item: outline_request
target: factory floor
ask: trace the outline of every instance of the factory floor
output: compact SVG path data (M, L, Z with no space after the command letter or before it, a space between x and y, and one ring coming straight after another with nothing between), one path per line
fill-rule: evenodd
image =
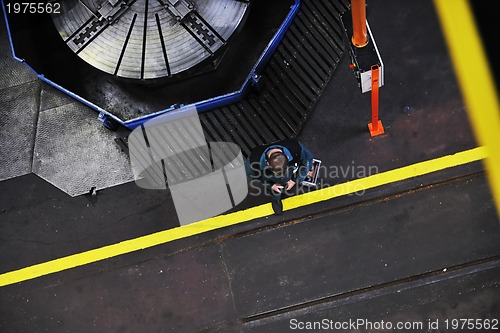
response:
M481 148L475 140L432 1L372 1L368 2L368 19L385 65L385 84L380 90L380 115L386 134L371 138L366 126L371 118L370 93L362 95L345 54L298 138L323 163L322 189L284 199L284 214L273 215L268 198L251 187L249 196L231 212L212 220L180 228L169 192L140 189L131 181L90 193L72 197L32 172L0 181L0 332L286 332L294 330L356 332L395 331L436 332L463 331L461 319L483 319L500 328L500 222L488 183ZM10 92L20 85L41 89L31 81L0 88L0 100L20 101L24 98ZM1 76L18 75L11 67L2 68ZM89 125L101 126L89 110ZM346 188L342 185L356 182L360 187ZM7 146L14 138L1 136ZM9 111L1 106L2 120ZM10 124L0 120L2 131Z

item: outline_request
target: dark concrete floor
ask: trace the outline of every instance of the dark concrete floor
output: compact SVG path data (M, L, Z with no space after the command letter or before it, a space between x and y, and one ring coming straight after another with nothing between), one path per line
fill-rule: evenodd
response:
M462 318L500 319L500 227L481 161L369 190L361 195L346 196L285 212L282 216L270 216L16 284L0 288L0 332L289 332L295 323L327 319L339 322L362 319L373 323L388 322L423 323L419 332L448 332L445 321ZM476 145L431 1L368 1L368 18L386 67L386 84L380 91L380 112L387 134L374 138L369 137L366 125L370 119L370 95L360 93L345 55L299 137L326 166L374 167L381 172L472 148ZM146 191L130 183L99 191L98 195L71 198L35 175L31 174L0 182L0 273L178 226L170 196L161 191ZM356 178L348 174L340 177L323 175L324 180L332 185ZM266 197L248 197L237 209L268 201ZM346 332L372 332L377 330L363 326L342 330ZM439 329L428 326L439 319Z

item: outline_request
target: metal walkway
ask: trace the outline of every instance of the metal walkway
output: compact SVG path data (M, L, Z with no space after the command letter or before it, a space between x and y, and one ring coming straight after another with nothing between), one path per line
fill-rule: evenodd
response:
M296 136L307 119L331 77L344 52L340 19L340 14L348 9L349 1L320 0L322 1L303 1L300 10L262 76L262 88L241 102L200 114L207 141L230 141L239 145L244 155L248 155L252 148L258 145Z

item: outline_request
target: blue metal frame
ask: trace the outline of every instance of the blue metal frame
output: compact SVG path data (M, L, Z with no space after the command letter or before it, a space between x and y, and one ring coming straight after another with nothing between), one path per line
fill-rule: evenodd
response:
M190 104L189 105L195 106L199 112L204 112L208 111L241 101L245 96L252 85L260 76L262 71L274 53L300 8L301 3L300 0L295 0L295 4L290 7L290 11L282 24L271 40L268 44L248 75L241 88L237 91ZM10 45L13 58L27 66L39 79L93 109L99 113L98 119L103 123L110 118L117 123L131 130L152 119L157 116L176 109L178 106L172 106L166 109L130 120L124 121L107 111L59 85L47 78L42 74L37 73L25 60L16 56L6 12L4 0L0 0L3 10Z

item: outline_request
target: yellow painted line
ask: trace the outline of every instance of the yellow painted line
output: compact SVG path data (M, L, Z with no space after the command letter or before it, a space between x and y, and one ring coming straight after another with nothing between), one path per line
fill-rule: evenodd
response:
M12 271L0 275L0 286L5 286L84 265L97 262L106 259L159 245L206 232L274 214L269 203L248 209L207 219L199 222L167 230L106 246ZM284 209L288 210L308 205L365 190L457 166L484 159L488 154L482 146L473 149L389 171L299 195L283 199Z
M287 198L284 202L284 208L289 209L296 208L304 205L304 197L306 198L307 204L311 204L341 196L364 191L373 188L424 175L456 166L484 159L487 155L487 151L482 147L480 147L435 159L422 162L396 169L372 175L364 178L360 178L349 182L343 183L316 191L311 192L298 196Z
M455 70L464 99L475 136L479 144L489 150L489 156L485 161L486 168L491 189L496 203L497 211L500 217L500 110L498 97L484 50L468 0L434 0L448 47L451 55Z

